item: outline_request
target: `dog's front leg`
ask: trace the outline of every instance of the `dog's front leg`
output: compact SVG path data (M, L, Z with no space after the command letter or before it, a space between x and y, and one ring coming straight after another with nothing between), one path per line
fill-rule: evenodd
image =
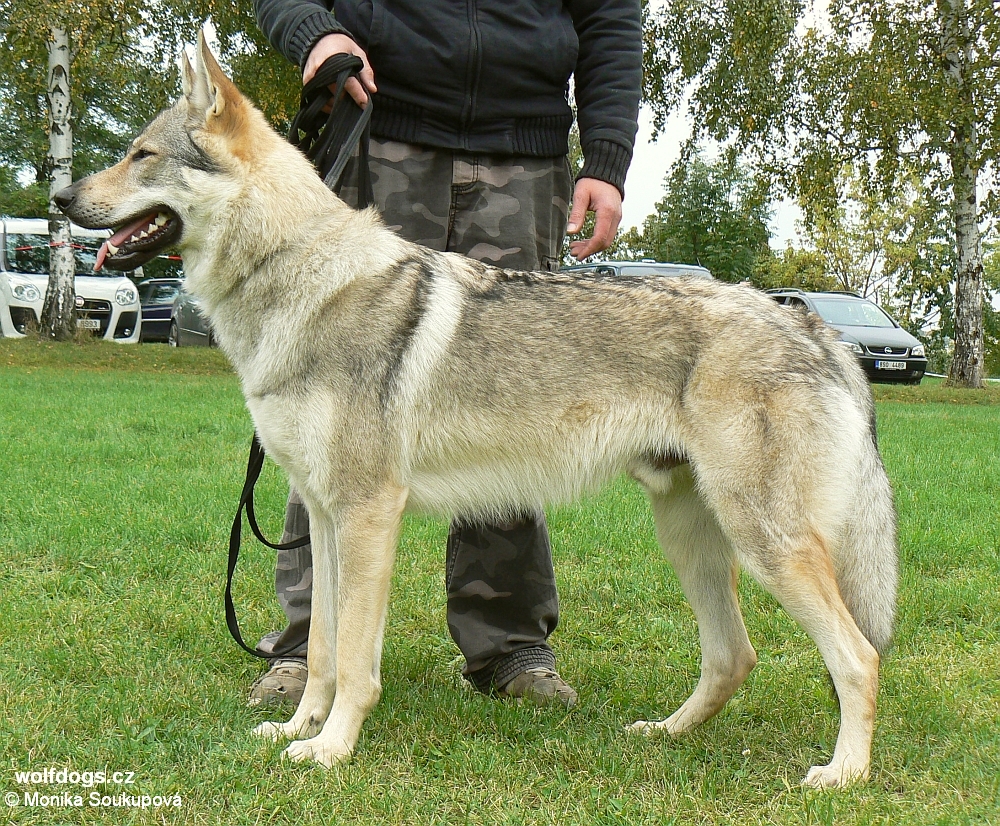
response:
M363 722L381 694L380 671L381 648L393 562L407 490L399 487L387 487L365 502L355 504L341 511L335 521L338 586L335 626L336 690L332 707L319 735L291 743L285 753L294 760L314 760L328 767L349 757L353 752ZM307 700L314 677L312 660L314 639L310 639L310 674L300 711ZM298 714L289 722L303 725L312 719L308 710L300 718ZM314 591L313 622L316 618L317 605ZM316 690L316 701L326 697ZM323 682L324 689L334 684Z
M312 598L308 647L308 677L302 698L293 717L287 723L267 722L258 725L253 734L275 740L314 736L320 731L330 712L336 692L337 613L338 595L338 569L336 551L337 540L334 521L320 508L314 505L309 508L313 575Z

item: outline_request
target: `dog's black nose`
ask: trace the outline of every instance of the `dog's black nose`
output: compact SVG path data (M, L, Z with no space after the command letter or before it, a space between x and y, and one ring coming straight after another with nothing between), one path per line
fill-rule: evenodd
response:
M72 204L75 199L75 194L73 185L62 189L54 195L54 200L59 209L65 212Z

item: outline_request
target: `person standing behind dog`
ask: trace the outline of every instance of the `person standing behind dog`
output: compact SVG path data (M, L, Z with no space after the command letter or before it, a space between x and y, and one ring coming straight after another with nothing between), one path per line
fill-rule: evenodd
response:
M634 149L641 84L640 0L472 0L457 4L443 0L254 0L258 24L273 46L302 69L305 84L332 54L351 53L364 61L360 82L352 77L346 90L360 106L377 92L371 125L371 170L375 200L387 224L407 239L435 249L458 252L500 267L521 270L557 270L565 232L578 233L588 212L596 214L594 234L569 244L577 260L609 247L620 222L625 177ZM573 706L578 695L555 671L555 656L547 641L558 621L558 600L544 515L539 512L502 525L453 523L448 536L446 572L448 629L465 657L464 676L481 692ZM291 651L294 656L280 656L250 690L251 705L299 701L305 683L312 572L310 547L278 553L275 588L289 625L266 636L257 646L262 652ZM569 77L573 76L584 165L574 185L568 159L568 137L573 117L568 101ZM295 490L290 492L282 543L308 533L308 515Z

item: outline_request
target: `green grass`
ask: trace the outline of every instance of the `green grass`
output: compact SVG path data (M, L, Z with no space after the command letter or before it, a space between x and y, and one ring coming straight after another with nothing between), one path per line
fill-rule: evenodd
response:
M696 627L675 578L656 550L643 496L624 480L581 505L549 513L563 614L553 640L562 674L580 691L580 705L570 713L521 707L478 696L462 684L459 655L444 626L443 563L444 523L408 519L397 564L383 666L384 696L365 726L353 762L329 771L283 761L277 746L257 742L247 732L267 715L244 707L245 692L261 668L230 641L221 605L229 524L241 483L251 426L235 379L219 352L158 346L52 345L2 339L0 350L0 584L5 600L0 627L0 793L23 792L14 770L135 771L133 786L101 786L102 794L181 795L180 809L1 808L12 823L263 824L671 824L950 824L998 822L1000 761L1000 389L961 393L928 381L920 388L878 388L880 439L899 507L902 574L897 640L884 665L871 783L834 794L802 790L797 783L811 764L830 758L839 718L817 650L770 598L747 579L742 586L744 613L761 662L726 710L691 736L677 741L628 736L624 724L672 711L692 690L700 666ZM248 640L276 626L280 618L271 587L273 552L247 541L237 582L238 611ZM279 535L286 488L279 470L269 465L259 487L258 511L269 534ZM43 795L68 789L39 785Z

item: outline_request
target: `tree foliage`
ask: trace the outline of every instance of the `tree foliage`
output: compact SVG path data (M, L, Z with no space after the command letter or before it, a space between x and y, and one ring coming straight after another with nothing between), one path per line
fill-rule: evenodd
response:
M223 3L211 0L0 0L0 213L40 217L45 211L49 174L46 102L45 97L48 34L55 23L63 26L71 36L71 87L75 179L119 161L136 132L180 92L176 61L183 47L194 42L199 28L210 19L218 37L223 57L239 85L257 102L278 128L286 128L297 106L300 83L296 69L267 44L256 25L251 3Z
M769 251L761 255L757 260L751 280L754 285L762 289L793 287L808 291L821 291L841 289L838 279L827 273L827 262L824 255L814 250L801 249L789 246L780 253Z
M997 214L998 195L990 186L1000 150L1000 29L995 0L832 0L826 7L789 0L667 0L651 18L645 49L646 95L661 126L669 112L687 98L695 127L694 141L708 136L750 155L784 191L801 201L806 225L820 228L835 217L845 198L843 169L849 166L867 194L889 203L899 181L918 180L933 200L947 208L954 262L957 382L975 384L982 357L982 265L979 240L980 227L991 228ZM986 188L986 197L977 213L977 191Z
M136 128L149 119L176 90L176 72L171 69L183 25L171 14L160 14L156 3L115 0L100 3L65 0L0 0L0 19L4 19L0 53L0 166L15 176L28 177L32 183L48 181L46 110L45 95L48 35L55 24L68 30L71 40L72 117L75 140L74 165L78 177L118 160Z
M220 58L236 84L263 112L277 130L286 131L298 107L302 85L300 70L294 66L269 43L258 27L251 2L234 3L229 0L167 0L180 16L195 22L186 40L193 43L196 27L209 20L213 31L217 37Z
M619 257L640 258L646 257L661 261L705 265L718 279L735 282L751 279L759 256L768 251L768 209L763 190L747 170L727 159L709 162L696 151L685 155L675 164L667 178L664 198L656 204L655 211L645 220L642 231L630 230L617 241L612 253Z

